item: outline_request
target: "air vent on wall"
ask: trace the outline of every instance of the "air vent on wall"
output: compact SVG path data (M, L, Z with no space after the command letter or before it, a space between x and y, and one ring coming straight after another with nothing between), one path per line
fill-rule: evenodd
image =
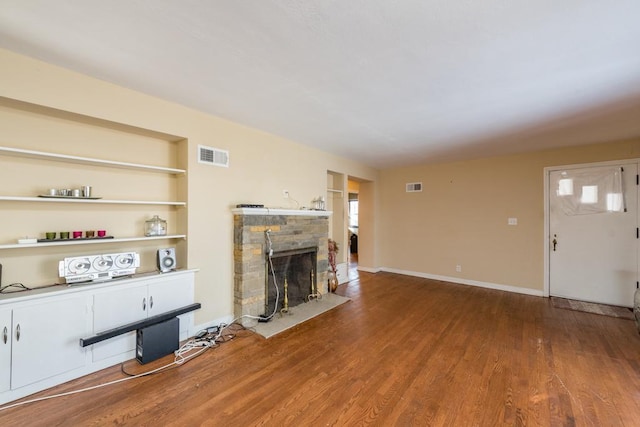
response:
M218 166L225 167L229 167L229 151L200 145L198 147L198 162Z
M420 182L417 182L413 183L407 183L406 186L406 192L421 192L422 190L422 183Z

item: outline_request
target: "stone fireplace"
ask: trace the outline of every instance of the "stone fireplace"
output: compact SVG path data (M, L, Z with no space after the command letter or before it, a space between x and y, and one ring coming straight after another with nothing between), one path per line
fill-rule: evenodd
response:
M312 282L315 281L316 290L322 294L327 294L328 252L328 238L329 216L332 212L322 211L253 208L238 208L232 210L234 217L234 307L235 317L249 315L258 317L270 314L269 307L273 310L273 303L269 304L267 290L273 288L272 270L269 264L269 249L273 251L272 260L276 274L276 279L282 291L285 276L295 292L295 304L305 303L303 299L308 299L304 292L311 289ZM239 322L244 326L255 326L258 320L244 317Z

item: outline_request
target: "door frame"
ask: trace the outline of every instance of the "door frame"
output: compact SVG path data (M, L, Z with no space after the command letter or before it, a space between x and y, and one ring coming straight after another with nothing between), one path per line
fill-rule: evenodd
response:
M563 170L586 168L591 167L636 164L640 173L640 158L627 159L614 161L608 161L574 164L544 167L543 171L544 191L544 234L543 238L544 254L544 284L543 297L550 297L550 261L551 247L550 226L549 183L549 179L551 172ZM639 202L640 205L640 197Z

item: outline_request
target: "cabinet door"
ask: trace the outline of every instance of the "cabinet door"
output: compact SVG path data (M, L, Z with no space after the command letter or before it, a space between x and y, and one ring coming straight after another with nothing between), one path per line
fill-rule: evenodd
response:
M194 278L192 274L174 276L166 275L149 285L149 316L159 315L165 312L192 304L194 301ZM192 312L179 316L180 322L180 333L186 332L193 316Z
M147 285L139 285L130 287L103 291L94 295L94 332L98 333L147 318ZM113 356L135 350L136 333L133 331L95 344L93 344L93 362Z
M79 340L91 334L91 317L89 312L90 298L85 295L62 299L53 299L46 302L13 309L13 327L11 388L15 389L71 370L84 367L86 361L86 350L80 346Z
M157 315L178 308L186 306L193 303L193 275L182 275L172 276L168 275L149 284L149 316Z
M0 310L0 393L10 389L11 356L12 334L12 326L11 322L12 318L12 312L10 309Z

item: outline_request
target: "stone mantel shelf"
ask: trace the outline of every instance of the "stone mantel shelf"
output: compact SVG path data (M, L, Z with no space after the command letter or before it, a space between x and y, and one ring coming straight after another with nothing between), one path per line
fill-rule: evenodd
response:
M303 216L327 216L332 215L332 211L312 210L294 209L270 208L234 208L231 212L235 215L268 215Z

